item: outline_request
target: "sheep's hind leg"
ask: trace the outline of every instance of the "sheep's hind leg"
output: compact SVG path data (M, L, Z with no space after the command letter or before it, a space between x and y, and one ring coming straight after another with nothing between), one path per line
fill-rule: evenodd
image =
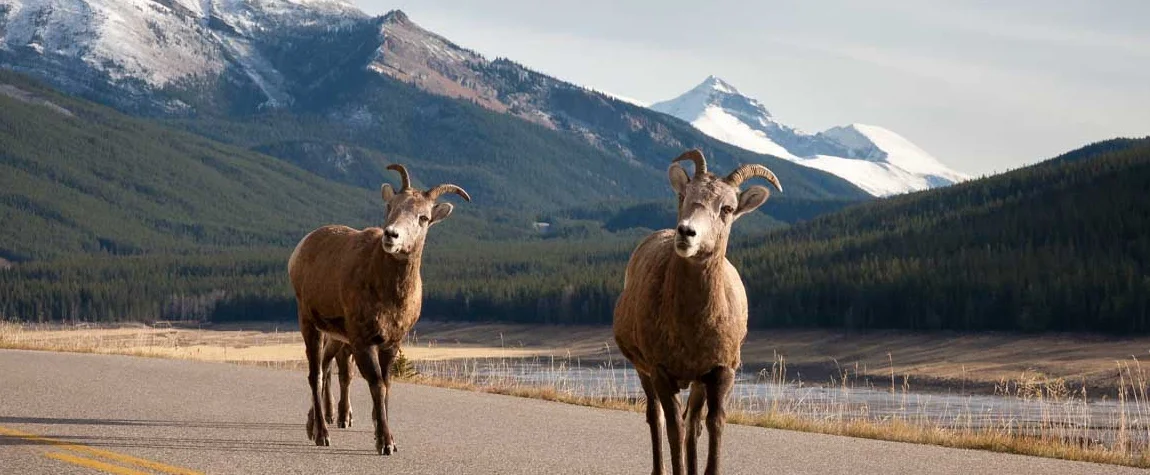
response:
M686 413L686 452L687 474L692 475L697 474L698 458L698 438L701 434L702 430L701 414L706 396L706 387L699 382L692 382L690 389L690 393L687 404Z
M323 391L323 402L325 419L328 424L334 424L334 404L331 384L332 376L333 360L339 350L340 344L325 336L324 338L325 342L322 363L321 363Z
M678 397L679 388L676 381L664 375L656 374L653 379L653 383L663 410L670 450L672 471L673 475L683 475L685 435L683 424L683 417L680 401Z
M323 416L323 407L321 399L322 382L321 377L321 367L323 352L323 336L315 327L306 325L301 327L308 361L308 380L312 395L312 408L309 412L307 430L308 438L314 440L317 446L329 446L330 442L326 422Z
M662 451L662 433L664 429L663 411L657 394L650 377L638 372L639 378L646 397L646 416L650 431L653 460L652 475L664 475L664 469Z
M720 471L720 454L723 430L725 422L726 413L724 405L727 396L733 386L735 379L735 373L732 368L718 367L703 377L703 381L707 389L707 401L708 411L706 422L709 435L709 450L705 475L718 475Z
M341 345L341 349L336 356L336 361L339 371L340 393L340 398L338 408L338 428L347 428L351 427L353 419L350 400L350 386L351 380L350 365L351 353L350 348L346 345Z

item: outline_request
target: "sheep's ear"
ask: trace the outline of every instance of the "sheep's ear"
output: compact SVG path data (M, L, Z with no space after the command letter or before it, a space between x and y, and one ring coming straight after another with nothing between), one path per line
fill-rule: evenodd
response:
M453 212L453 205L447 202L436 204L433 208L430 223L434 224L448 217Z
M395 192L390 184L384 183L381 188L381 194L384 201L389 203L391 199L395 196Z
M681 196L684 192L686 186L690 180L685 170L677 163L671 165L668 171L671 186L674 191Z
M770 191L765 187L757 185L751 187L740 193L738 207L734 214L736 218L756 209L764 203L770 197Z

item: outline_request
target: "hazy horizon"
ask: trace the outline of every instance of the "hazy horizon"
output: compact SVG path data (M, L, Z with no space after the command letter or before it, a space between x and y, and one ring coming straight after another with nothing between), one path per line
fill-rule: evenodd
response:
M745 6L736 2L630 2L618 5L600 0L570 4L545 5L519 0L482 4L453 0L435 0L409 4L380 0L352 0L371 15L401 8L417 24L490 58L506 57L560 79L649 104L675 97L714 74L761 101L779 121L813 132L851 123L878 125L899 133L955 169L974 175L1003 171L1042 160L1088 143L1120 136L1150 136L1150 34L1141 26L1150 15L1150 3L1131 1L1108 2L1105 10L1089 2L1015 2L1010 5L950 4L919 2L869 2L864 6L838 0L807 4L780 2Z

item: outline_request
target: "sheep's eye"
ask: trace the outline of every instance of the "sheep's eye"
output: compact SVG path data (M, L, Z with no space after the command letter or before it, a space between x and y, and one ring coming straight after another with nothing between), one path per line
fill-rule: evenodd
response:
M734 209L730 206L722 206L721 211L722 215L729 215L733 213Z
M420 225L427 225L430 220L429 216L423 215L419 216Z

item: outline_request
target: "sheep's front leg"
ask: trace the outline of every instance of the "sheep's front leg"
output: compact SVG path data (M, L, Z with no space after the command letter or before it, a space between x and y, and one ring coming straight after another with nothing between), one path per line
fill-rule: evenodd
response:
M350 428L353 420L350 400L350 388L351 378L350 367L351 351L345 345L336 356L336 361L339 371L340 393L340 398L338 408L338 428Z
M680 401L678 397L678 386L675 381L663 375L656 374L653 379L654 386L663 410L666 426L667 435L670 448L672 471L673 475L682 475L684 463L684 448L685 436L683 425L683 416Z
M638 372L639 378L646 397L646 418L649 425L653 459L652 475L664 475L664 469L662 451L662 433L664 429L663 413L659 398L650 377Z
M709 450L705 475L718 475L720 471L720 453L722 437L726 414L724 406L726 398L733 386L735 379L735 373L732 368L718 367L703 377L703 381L706 386L708 411L706 422L709 435Z
M697 474L698 458L697 452L698 438L702 431L701 413L705 402L706 394L706 389L704 385L699 382L693 382L690 389L690 393L687 404L686 415L686 452L687 474L692 475Z
M385 451L392 453L397 452L398 448L394 441L394 437L390 429L388 417L389 413L389 403L391 379L393 374L392 367L394 361L398 353L398 347L385 348L379 349L380 366L383 376L383 412L382 416L383 424L383 434Z
M380 359L380 350L378 345L362 345L355 349L354 358L360 372L368 384L372 397L372 416L375 430L376 448L377 452L382 455L390 455L396 450L390 439L390 433L387 427L386 416L386 393L385 378Z
M323 407L321 397L322 388L321 367L323 352L323 336L315 327L305 326L300 329L303 336L308 363L308 381L311 389L312 407L308 416L307 432L309 439L314 440L317 446L329 446L330 442L326 422L323 413Z

